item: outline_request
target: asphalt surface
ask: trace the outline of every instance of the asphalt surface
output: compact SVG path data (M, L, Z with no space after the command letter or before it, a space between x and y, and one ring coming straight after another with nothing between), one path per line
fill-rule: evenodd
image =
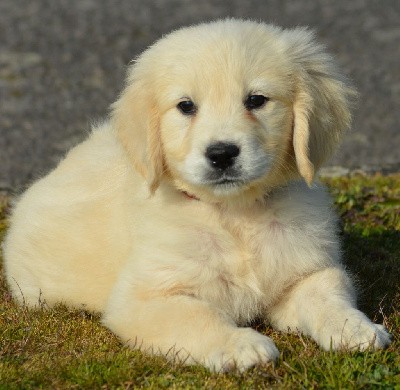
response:
M229 1L191 0L0 0L0 188L18 189L47 172L61 159L67 149L84 138L90 127L90 123L105 117L109 106L116 98L123 85L126 66L130 60L163 34L181 26L228 16L261 20L287 27L306 25L315 29L320 40L326 44L358 88L361 96L353 127L339 152L330 163L348 167L400 163L400 0L235 0Z

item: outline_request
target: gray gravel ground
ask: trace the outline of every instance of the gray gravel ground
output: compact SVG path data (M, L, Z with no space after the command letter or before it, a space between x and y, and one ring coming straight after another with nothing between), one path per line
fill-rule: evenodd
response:
M105 116L109 106L116 98L122 86L126 67L129 61L161 35L181 26L227 16L256 19L288 27L307 25L316 29L320 40L328 46L360 91L361 97L353 128L340 151L331 163L347 166L395 164L400 162L400 43L400 0L235 0L230 1L208 0L1 0L0 5L0 188L20 188L52 168L70 146L80 141L87 134L91 123Z

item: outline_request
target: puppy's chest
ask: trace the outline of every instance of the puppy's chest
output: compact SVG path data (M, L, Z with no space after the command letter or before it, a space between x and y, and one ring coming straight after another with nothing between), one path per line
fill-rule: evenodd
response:
M223 307L233 315L238 322L246 322L258 314L263 307L273 300L277 292L277 285L274 279L277 274L277 264L269 259L268 253L274 244L273 242L274 236L283 234L283 227L277 220L272 219L269 226L253 220L241 219L236 221L228 220L229 224L221 223L219 229L201 229L195 233L198 249L194 253L199 266L200 281L197 293L203 298Z
M195 229L194 235L197 248L194 255L204 266L218 269L232 275L232 278L246 279L246 275L255 273L262 282L266 277L263 271L268 270L273 271L275 265L271 263L271 258L279 254L283 254L289 243L287 239L289 236L288 231L291 228L277 216L268 214L261 217L254 217L250 216L244 217L240 215L235 218L220 218L217 227L207 227Z

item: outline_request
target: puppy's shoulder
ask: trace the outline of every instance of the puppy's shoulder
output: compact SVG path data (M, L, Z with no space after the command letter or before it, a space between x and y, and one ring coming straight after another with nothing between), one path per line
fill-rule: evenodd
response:
M319 181L315 181L310 187L302 180L297 180L288 183L288 184L273 191L270 196L271 200L277 203L280 202L296 202L308 204L308 205L313 204L317 206L329 206L332 202L331 196L330 196L326 186Z
M308 221L317 220L336 219L332 199L326 187L318 181L314 183L309 187L304 181L294 181L272 192L267 198L267 208L271 209L283 217L293 221L298 220Z

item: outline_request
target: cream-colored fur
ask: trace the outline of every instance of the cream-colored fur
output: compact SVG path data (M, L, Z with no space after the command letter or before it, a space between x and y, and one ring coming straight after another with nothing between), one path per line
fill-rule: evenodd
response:
M280 354L271 339L243 326L256 317L263 317L279 330L300 331L313 337L324 349L384 347L391 341L383 327L374 324L355 307L355 294L350 280L340 262L340 250L336 234L336 218L328 195L321 185L312 183L315 172L334 150L351 120L349 105L354 93L337 71L332 59L307 29L284 30L260 23L236 20L225 20L178 30L163 38L143 53L130 68L126 88L114 105L110 119L95 128L86 141L72 149L55 170L31 186L22 196L14 210L4 249L6 273L10 287L16 299L31 306L60 303L102 312L104 323L126 343L151 351L180 357L190 364L201 363L214 370L224 370L235 366L242 370L254 365L275 360ZM205 154L206 147L216 142L228 142L237 144L241 152L235 159L234 180L229 183L212 181L226 176L210 166ZM262 107L249 110L243 105L249 95L262 95L270 99ZM196 105L196 113L184 114L176 107L181 101L191 99Z

